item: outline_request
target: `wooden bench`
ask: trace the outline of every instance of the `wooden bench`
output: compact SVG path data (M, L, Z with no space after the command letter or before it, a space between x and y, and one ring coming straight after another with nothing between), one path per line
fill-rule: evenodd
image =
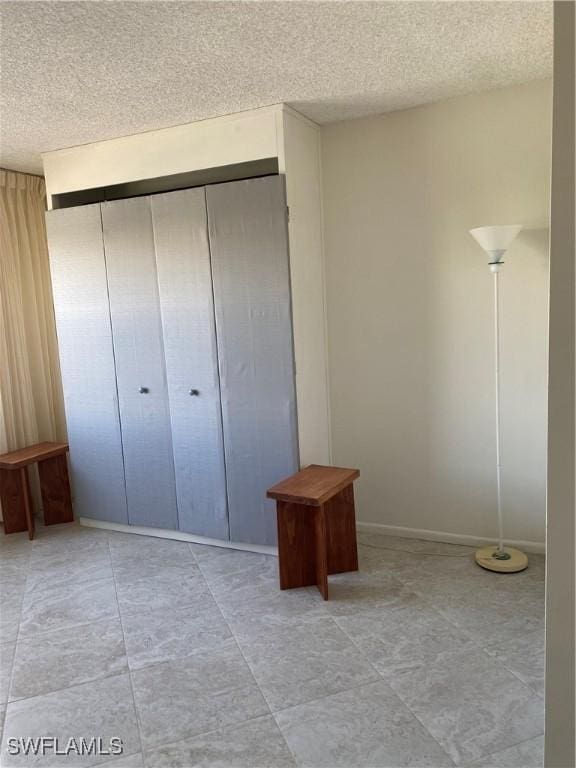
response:
M27 469L30 464L37 463L39 476L45 525L73 522L73 513L66 456L68 449L68 443L43 442L15 451L0 455L0 495L5 534L27 531L30 539L34 538L34 521L28 473Z
M328 599L328 574L359 570L358 566L353 481L360 476L359 470L317 465L311 465L269 489L266 496L276 500L277 506L280 589L288 589L307 586L316 584L324 599Z

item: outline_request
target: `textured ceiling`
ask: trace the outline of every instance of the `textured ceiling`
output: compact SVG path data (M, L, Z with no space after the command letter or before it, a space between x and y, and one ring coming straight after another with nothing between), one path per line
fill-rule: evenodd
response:
M552 4L548 2L412 2L405 0L394 2L298 2L172 2L99 0L34 2L1 0L0 74L1 143L0 166L41 173L40 152L192 121L284 101L319 123L323 123L409 107L465 93L550 76L552 64Z

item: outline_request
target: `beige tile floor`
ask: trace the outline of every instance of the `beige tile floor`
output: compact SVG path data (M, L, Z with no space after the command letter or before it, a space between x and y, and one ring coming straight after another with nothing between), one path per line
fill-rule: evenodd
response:
M330 602L324 603L315 588L280 592L277 586L277 560L270 556L71 526L40 529L33 544L24 535L0 536L0 720L3 724L2 766L85 766L106 763L118 767L283 768L296 765L314 768L380 768L466 766L530 768L542 765L544 558L532 555L528 571L514 575L491 574L475 566L470 548L382 536L360 535L361 572L330 577ZM70 737L120 737L124 745L123 757L9 755L8 738L57 736L64 745Z

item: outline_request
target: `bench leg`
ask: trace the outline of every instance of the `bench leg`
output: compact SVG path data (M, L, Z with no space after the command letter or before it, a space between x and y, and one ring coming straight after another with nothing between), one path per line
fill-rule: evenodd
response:
M62 454L38 462L38 466L45 525L73 522L73 513L66 455Z
M325 505L314 508L315 513L314 518L315 526L316 564L316 584L325 601L328 600L328 564L329 560L327 542L327 518Z
M0 498L2 505L2 511L5 534L21 532L28 530L26 507L25 486L27 489L27 478L26 471L24 468L25 483L23 483L23 475L21 469L10 470L4 469L0 469Z
M35 530L35 526L33 514L28 472L26 467L21 467L19 471L21 479L21 483L26 523L27 527L29 540L34 539Z
M277 506L280 585L281 590L308 586L316 584L316 558L314 517L309 507L288 502L278 501Z
M317 585L324 599L328 599L328 562L325 512L323 508L278 501L277 506L280 585L281 590Z
M358 562L353 484L351 484L325 503L328 553L328 573L333 574L358 570Z

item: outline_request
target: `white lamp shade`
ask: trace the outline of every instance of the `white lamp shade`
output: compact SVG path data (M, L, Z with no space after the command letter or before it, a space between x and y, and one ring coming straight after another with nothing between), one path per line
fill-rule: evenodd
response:
M485 226L472 229L468 231L485 251L490 254L497 254L500 256L504 253L519 233L522 227L521 225L497 225L493 226Z

